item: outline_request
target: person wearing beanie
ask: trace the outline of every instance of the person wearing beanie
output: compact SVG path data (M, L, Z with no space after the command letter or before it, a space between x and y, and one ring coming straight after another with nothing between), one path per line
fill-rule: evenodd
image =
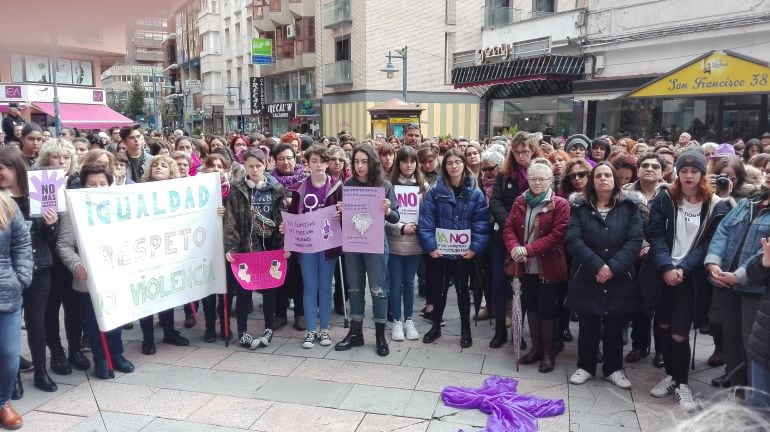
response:
M682 152L676 162L677 177L670 186L661 185L659 193L653 198L650 208L648 240L650 244L649 260L640 271L640 287L661 286L658 293L642 293L644 303L656 298L655 311L661 348L663 354L666 376L650 390L652 397L662 398L674 394L681 408L688 413L698 408L688 383L690 351L688 336L694 320L704 315L702 311L693 312L696 306L703 307L696 297L696 293L702 292L705 280L703 263L713 229L730 209L729 205L711 192L706 175L706 157L700 149L688 148Z
M578 158L586 160L592 168L597 164L586 155L587 151L591 146L591 140L587 136L580 134L575 134L568 137L565 146L565 150L573 159Z

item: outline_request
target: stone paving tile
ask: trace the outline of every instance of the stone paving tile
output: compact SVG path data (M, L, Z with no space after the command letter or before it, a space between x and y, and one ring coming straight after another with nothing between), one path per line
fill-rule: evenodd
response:
M311 358L308 358L289 375L293 377L301 377L322 380L333 381L333 377L342 369L346 362L341 360L335 360Z
M77 386L88 380L88 374L92 373L93 369L92 367L89 371L81 371L73 369L73 372L69 375L56 375L53 371L49 369L48 373L53 381L58 385L65 384L71 386ZM32 378L32 373L28 375ZM90 355L86 356L90 359ZM24 374L22 377L24 378Z
M36 408L36 410L54 413L65 414L86 417L98 412L98 408L90 387L89 383L84 383L76 387L63 392L61 390L55 393L59 396Z
M459 430L468 431L474 431L478 429L478 427L471 425L467 424L455 423L438 420L431 420L427 430L427 432L458 432Z
M465 387L480 387L484 380L489 376L473 373L425 369L422 374L415 388L417 390L436 392L441 392L445 386L449 385Z
M45 403L58 397L74 388L74 386L63 384L58 384L58 391L50 393L42 391L33 386L32 373L22 373L21 376L24 389L24 396L21 400L11 401L12 405L17 412L23 415L28 412Z
M213 398L212 395L177 390L163 389L116 383L94 383L94 391L100 409L110 411L153 416L181 420L187 417Z
M639 428L639 424L634 411L634 405L629 391L619 389L610 383L603 380L593 380L581 385L575 385L569 384L569 396L570 424L589 425L604 425L616 427Z
M356 430L356 432L377 432L386 431L397 432L425 432L429 424L428 421L411 418L381 415L375 414L366 414L362 422Z
M453 335L441 335L443 336L432 343L428 344L423 343L421 338L417 340L408 340L397 342L393 342L394 345L400 347L427 350L432 350L446 352L461 353L462 349L459 344L460 337Z
M200 381L214 373L209 369L150 363L145 363L135 369L133 373L123 375L114 380L120 383L174 389L196 387Z
M302 347L303 340L297 339L291 339L275 350L275 354L307 358L324 358L330 351L334 349L334 340L332 345L324 347L317 343L316 343L314 348L306 349Z
M185 421L175 420L163 418L156 418L141 430L141 432L212 432L214 426L206 424L196 423Z
M365 415L363 413L334 409L282 403L276 403L251 426L251 430L270 432L274 431L289 432L354 432Z
M421 349L411 349L401 365L424 368L474 373L480 373L484 360L484 356L476 354L467 354L443 352Z
M196 388L192 387L179 389L194 391L204 391L209 393L234 396L239 397L253 397L261 386L271 378L270 376L253 373L235 372L217 370L212 374L201 380Z
M598 424L583 424L579 423L571 422L569 426L569 431L572 432L641 432L641 429L637 428L628 428L610 425Z
M381 357L376 354L376 349L374 344L375 340L371 337L364 346L352 348L346 351L336 351L332 349L325 358L327 359L342 360L356 362L361 362L385 364L398 365L402 364L403 360L407 355L409 348L404 347L400 347L395 344L389 344L390 352L388 356Z
M539 380L556 381L564 381L568 374L574 367L571 362L561 361L558 357L554 369L551 373L542 373L538 372L538 363L530 365L520 365L519 371L516 371L516 362L513 357L499 356L485 356L484 364L481 373L492 375L496 375Z
M385 365L370 363L353 362L347 361L334 375L332 380L337 382L407 389L414 389L424 369L403 366Z
M70 429L70 432L113 432L117 431L124 432L138 432L153 420L153 417L139 415L102 411L101 413L97 413L90 416L85 421Z
M172 363L174 365L208 369L217 364L232 354L232 351L223 349L207 348L200 347L176 361Z
M288 376L294 369L304 361L304 359L295 357L279 356L268 354L262 354L247 352L236 352L212 368L218 370L227 370L237 372L243 372L258 373L268 375Z
M198 423L202 423L226 427L247 429L274 403L265 401L227 396L216 396L185 420Z
M356 385L338 407L342 409L387 415L416 417L430 419L434 410L438 396L436 393L422 392L414 392L410 390L377 387L360 385Z
M440 398L439 394L433 392L413 391L408 403L403 413L403 416L427 419L431 418L434 411L439 402Z
M139 366L145 363L172 364L192 352L198 348L190 346L180 347L162 343L162 334L159 339L156 334L156 354L148 356L141 353L141 342L137 341L131 342L124 342L124 356L136 366Z
M289 402L301 404L335 408L338 407L348 394L353 386L345 383L338 383L298 377L272 377L255 392L255 397L266 400L284 402Z
M670 406L663 406L659 404L653 404L645 402L635 402L636 412L639 423L642 431L647 431L651 432L664 430L671 427L675 422L685 417L685 415L674 403Z
M33 411L22 416L24 422L23 431L46 432L60 432L67 431L86 420L86 417L73 416L69 415L43 412L41 411Z
M484 427L487 422L488 415L477 409L460 409L447 406L441 401L439 401L434 412L433 417L434 420L439 420L443 422L466 424L474 426L472 430L477 430Z

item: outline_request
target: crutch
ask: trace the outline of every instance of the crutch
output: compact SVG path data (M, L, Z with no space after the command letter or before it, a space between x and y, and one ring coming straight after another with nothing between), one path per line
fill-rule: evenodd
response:
M693 343L692 353L691 364L691 369L694 370L695 368L695 355L697 339L698 330L697 328L693 328L694 332Z
M349 328L350 322L349 324L348 310L347 306L345 289L344 280L342 261L343 257L341 255L338 259L340 279L341 290L342 294L344 315L344 328Z

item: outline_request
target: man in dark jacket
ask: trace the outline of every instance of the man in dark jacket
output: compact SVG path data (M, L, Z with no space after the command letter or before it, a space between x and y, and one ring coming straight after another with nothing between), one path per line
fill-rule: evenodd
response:
M8 115L2 120L2 129L5 135L4 142L6 144L10 141L16 140L14 133L14 127L18 125L19 126L24 126L24 121L20 114L19 108L17 103L9 103Z

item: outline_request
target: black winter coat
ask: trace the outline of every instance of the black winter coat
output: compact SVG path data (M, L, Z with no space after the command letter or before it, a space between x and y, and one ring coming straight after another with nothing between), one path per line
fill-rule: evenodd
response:
M748 342L747 351L750 358L764 367L764 369L770 370L770 295L768 294L767 285L770 281L770 269L763 267L761 263L762 257L762 252L749 261L747 268L747 277L751 280L765 285L765 292L762 296L755 321L752 327Z
M516 181L509 176L506 176L502 171L497 174L493 187L492 195L489 201L489 210L493 220L493 223L497 223L499 228L494 234L502 237L501 233L511 209L517 197L522 194L525 190L520 190Z
M572 258L567 298L567 307L577 312L599 316L609 315L630 314L639 310L639 301L635 281L635 264L642 246L643 232L642 220L639 214L638 202L620 192L614 200L612 208L604 220L591 201L582 196L575 199L572 204L570 222L566 238L566 246ZM614 276L604 283L598 283L595 278L599 271L606 263Z
M51 225L46 225L42 216L30 217L30 209L29 198L24 198L12 197L21 211L28 226L31 238L31 242L34 261L34 271L40 270L52 267L54 262L54 256L53 252L56 247L56 242L58 237L59 225L59 220Z

